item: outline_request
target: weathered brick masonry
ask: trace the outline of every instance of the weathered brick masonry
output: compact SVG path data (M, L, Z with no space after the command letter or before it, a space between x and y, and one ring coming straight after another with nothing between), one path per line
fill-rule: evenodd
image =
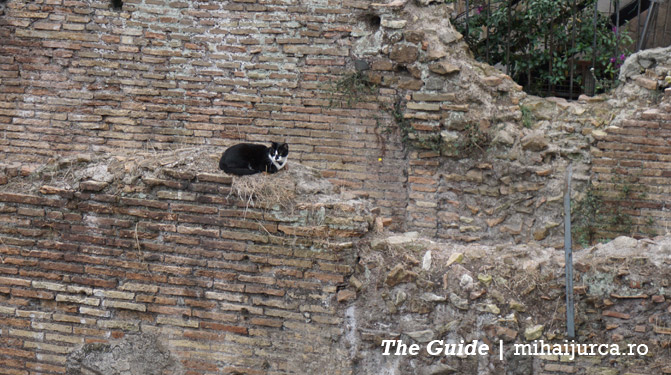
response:
M152 153L173 149L220 150L239 141L265 142L276 138L291 143L290 170L300 162L355 196L371 198L382 217L393 217L393 228L421 229L433 237L469 242L522 243L536 241L545 246L560 246L561 186L566 166L573 161L577 192L590 180L593 155L599 183L607 187L623 170L639 179L633 190L648 195L631 201L639 228L649 215L666 224L666 102L658 107L657 86L638 77L639 87L629 99L571 103L527 97L515 83L496 69L473 61L448 19L448 4L421 5L413 1L381 5L366 1L180 1L126 0L121 11L110 9L109 1L9 0L0 17L0 182L0 196L0 374L92 373L89 360L104 358L110 347L153 342L157 352L130 349L135 364L163 358L162 373L179 374L353 373L379 372L378 339L409 333L428 329L456 340L474 337L468 319L452 332L444 312L497 319L496 305L512 309L485 281L474 290L463 289L461 273L449 276L444 262L432 268L413 243L397 258L384 248L366 253L372 260L360 262L356 240L367 232L372 217L363 203L340 198L294 202L294 210L270 204L251 208L230 194L231 178L213 171L216 161L205 171L166 168L155 176L133 176L134 167L117 166L127 174L112 182L91 177L64 188L55 178L37 192L23 190L20 184L45 177L49 171L106 155L116 163L141 151ZM659 315L668 309L664 281L632 278L631 289L647 288L640 304L624 295L616 313L636 308ZM500 323L522 333L528 323L544 320L560 298L559 272L550 271L551 290L537 289L539 300L553 305L513 320ZM449 152L476 128L492 137L486 149L467 156ZM619 127L597 132L632 102L632 96L654 110L624 120ZM626 338L630 328L668 336L666 319L642 328L649 316L640 314L617 331ZM601 291L594 291L594 311L588 319L603 320L601 310L613 305ZM398 289L377 292L388 274L405 278ZM589 373L557 362L543 368L548 372ZM363 79L364 90L335 85L346 79ZM435 260L446 258L447 244L433 248ZM389 361L390 368L416 368L413 362ZM668 340L662 335L655 348L668 351ZM493 270L473 263L468 273ZM388 311L391 329L379 329ZM612 267L608 272L620 277L628 272ZM472 370L479 365L464 361L460 368ZM495 336L518 334L496 328ZM424 357L419 364L433 366L433 358ZM165 152L170 159L186 154ZM400 320L394 311L411 314ZM89 166L75 165L73 174ZM526 275L522 267L510 275ZM604 320L622 318L609 313ZM637 252L649 250L640 242ZM412 140L424 147L409 147Z
M0 159L40 165L52 159L82 152L121 152L125 150L157 150L204 145L226 146L240 140L262 142L281 139L291 144L291 159L318 168L333 182L354 190L363 190L378 202L387 215L402 217L406 202L403 154L399 142L387 143L384 155L380 150L381 137L375 126L387 116L378 102L392 102L397 90L381 91L379 101L374 95L347 108L332 105L330 87L346 72L352 71L351 35L366 24L361 22L369 3L352 1L334 3L318 1L124 1L123 11L111 10L109 1L39 1L9 1L0 19Z
M136 195L104 194L99 183L82 183L82 190L67 190L43 185L39 194L0 193L0 258L0 374L58 374L81 369L82 362L67 362L67 355L83 346L86 354L106 347L91 345L112 343L129 335L155 335L177 366L165 373L210 374L232 373L249 374L296 372L320 373L317 364L329 366L337 374L341 368L338 359L341 348L335 348L342 335L343 312L336 308L338 301L354 297L345 284L357 257L351 243L366 232L372 218L362 202L321 199L319 203L298 203L293 211L252 208L236 197L226 198L231 178L209 173L185 173L166 171L175 177L141 179L135 186Z
M630 119L623 121L616 126L609 127L599 135L593 168L595 184L606 204L630 219L631 223L618 222L604 229L604 236L609 237L618 232L630 232L645 235L667 234L671 219L669 211L671 188L671 150L669 146L671 139L671 104L668 100L671 94L667 88L666 98L661 105L641 111Z
M191 1L125 1L122 10L112 10L108 2L46 1L9 1L0 20L0 157L27 175L46 163L80 153L127 153L189 147L221 147L241 141L265 142L276 138L291 143L291 160L317 168L331 183L370 198L395 229L421 230L426 234L459 241L540 241L544 244L560 246L557 227L561 219L560 190L566 166L575 162L579 184L589 180L594 128L630 116L621 114L638 106L657 108L659 84L665 76L663 61L642 76L639 69L622 81L640 86L639 90L620 89L628 99L570 103L557 99L529 98L510 78L494 68L474 61L449 21L450 4L403 2L380 4L367 1L296 1L292 2L256 1L205 2ZM484 147L472 145L475 128L492 141ZM460 154L459 147L465 144L482 153ZM9 178L0 171L0 184ZM661 225L648 225L661 234Z
M384 215L393 217L393 228L420 228L432 234L454 223L438 219L436 187L440 180L435 167L443 164L432 151L409 155L400 133L411 131L412 137L432 139L444 128L448 139L470 123L487 129L520 118L518 103L524 93L509 78L494 69L472 61L458 33L449 23L449 8L444 4L427 6L388 6L362 1L335 3L316 1L277 2L253 1L211 2L182 2L126 1L121 11L110 10L108 2L48 1L29 2L10 1L0 20L0 126L3 131L1 156L8 161L40 165L57 158L83 152L114 153L136 150L159 150L191 146L226 146L240 140L264 142L275 138L291 144L291 159L317 168L336 185L363 193L373 199ZM358 87L339 87L335 84L355 74L355 60L366 69L364 79L375 88L357 93ZM401 132L393 121L401 118L406 122ZM25 174L35 167L24 166Z

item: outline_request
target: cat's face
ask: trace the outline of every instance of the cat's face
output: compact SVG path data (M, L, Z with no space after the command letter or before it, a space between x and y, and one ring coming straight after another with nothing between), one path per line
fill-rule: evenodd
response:
M282 167L283 167L286 162L289 150L288 144L284 143L273 142L269 151L269 156L273 162Z

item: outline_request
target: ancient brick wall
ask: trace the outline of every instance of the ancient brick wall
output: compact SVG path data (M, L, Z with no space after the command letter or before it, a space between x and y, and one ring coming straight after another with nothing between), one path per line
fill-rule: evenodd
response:
M664 146L667 103L658 107L658 84L639 75L613 99L599 98L570 103L560 99L529 98L502 72L473 60L449 22L449 5L431 1L378 4L367 1L125 1L121 10L112 10L108 1L10 0L0 12L0 132L0 374L125 372L130 368L176 374L370 373L377 374L383 368L432 374L461 370L518 368L518 359L449 362L424 356L417 361L380 358L379 338L423 340L427 337L520 341L532 322L545 326L544 338L556 340L557 319L545 320L561 298L560 261L527 279L527 266L506 268L529 250L522 245L503 258L504 243L540 242L542 246L561 247L561 193L566 166L572 162L577 193L586 190L593 155L599 186L611 187L611 198L621 194L623 183L612 181L625 171L639 180L626 182L633 215L639 228L649 216L666 224ZM635 272L618 268L618 258L578 270L587 284L606 273L617 286L615 293L581 289L582 334L592 336L596 328L614 333L597 337L604 342L634 338L655 348L653 362L625 363L627 369L642 374L649 363L661 369L658 354L668 350L668 296L664 263L647 268L647 258L630 261ZM275 187L295 184L288 205L250 200L233 189L232 180L216 170L216 158L226 146L240 141L263 142L276 139L290 142L289 172L276 175ZM363 238L373 220L361 197L378 207L377 230L390 216L393 228L419 229L431 237L462 242L497 243L483 257L505 263L477 263L478 246L467 248L464 266L447 262L454 243L429 245L435 260L414 240L398 255L394 246L370 249ZM316 191L297 186L295 170L308 167L343 191L310 200ZM589 357L576 367L549 357L549 363L526 357L521 370L594 374ZM636 242L628 250L664 252L668 247ZM151 163L128 164L133 155L155 155ZM622 125L601 131L616 116ZM149 165L165 166L146 174L139 172ZM652 110L628 117L635 106ZM598 363L598 370L608 371L608 358ZM106 162L87 165L105 154ZM509 302L523 297L523 306Z
M171 2L127 1L121 10L110 9L109 3L65 1L25 2L9 1L0 21L0 128L2 132L0 155L11 170L26 175L71 156L189 148L223 148L238 141L265 142L276 138L290 143L291 161L315 168L335 185L371 199L394 229L418 229L429 235L462 241L538 241L557 246L561 207L557 199L568 158L580 158L579 175L586 179L589 159L589 129L601 116L590 103L577 105L554 101L527 100L520 87L496 69L473 61L459 35L449 23L449 4L418 4L383 5L365 2L348 2L336 5L323 2L278 3L258 2ZM536 113L531 120L523 116L522 107ZM12 175L0 172L0 184Z
M0 128L3 133L0 154L6 162L22 163L25 175L47 162L78 153L116 153L189 147L224 146L240 141L264 142L275 139L291 143L291 160L318 168L332 183L372 198L385 216L393 218L392 227L421 229L435 235L445 225L437 218L436 169L444 160L414 160L434 157L432 152L409 155L412 141L421 147L440 148L444 139L453 140L468 125L494 129L504 122L519 119L520 87L496 70L472 61L459 35L449 23L449 4L417 5L413 3L386 6L363 1L347 1L339 5L320 1L288 2L177 2L125 1L122 10L111 10L109 2L47 1L27 2L9 1L0 20Z
M579 191L590 178L592 129L626 118L637 105L655 109L658 86L650 77L663 81L668 62L660 55L628 70L618 99L568 103L560 99L528 98L510 78L493 68L473 60L449 20L451 5L434 3L347 1L339 5L321 1L267 2L125 1L121 10L113 10L108 2L46 1L8 1L0 20L0 156L10 168L26 176L47 164L78 154L128 153L171 149L215 147L220 149L240 141L264 142L277 139L291 143L291 161L316 168L335 185L371 199L394 229L422 230L427 235L462 241L513 242L539 241L547 245L560 246L561 186L567 165L573 162ZM0 184L12 177L0 171ZM640 71L656 64L643 78ZM627 89L633 81L640 91Z
M668 256L669 238L639 241L625 237L575 254L575 288L578 343L616 345L626 350L631 343L649 354L579 356L575 361L559 355L514 355L514 345L541 341L563 344L563 253L535 245L469 245L431 241L414 234L372 236L369 232L375 211L352 194L328 194L322 179L302 180L307 175L297 165L281 174L254 177L272 187L297 180L296 192L312 190L307 200L276 201L248 195L263 189L244 191L244 179L235 180L215 171L200 171L183 153L178 155L119 157L61 166L60 171L44 172L35 180L13 178L0 195L0 374L53 374L313 374L446 373L508 373L641 374L668 373L669 328ZM417 356L382 356L381 340L399 340L425 348L431 339L452 343L475 340L491 346L487 355L457 357L422 353ZM195 159L216 159L217 155L195 155ZM500 360L499 339L506 351Z
M341 4L318 1L283 2L261 1L202 2L196 1L124 1L123 10L112 10L109 1L9 1L0 19L0 156L6 162L41 165L57 158L83 152L99 153L209 146L226 146L239 141L267 142L278 139L291 144L291 160L321 169L324 176L351 190L360 190L376 200L387 216L403 217L406 203L404 158L399 142L389 141L381 152L382 138L376 126L390 117L379 105L399 94L392 88L371 96L345 107L332 103L331 86L346 73L354 72L351 50L352 35L368 27L364 20L370 4L351 0ZM384 64L378 69L391 69Z
M671 160L669 144L671 140L671 105L669 100L671 93L667 88L665 100L658 106L643 109L630 118L610 127L599 133L593 168L595 194L604 202L604 210L600 214L599 236L608 238L618 233L627 233L639 236L651 236L668 234L671 217L669 213L669 195L671 191Z
M146 175L129 185L87 180L77 190L44 185L35 192L0 192L0 374L53 374L124 373L123 365L151 369L140 373L203 374L317 373L325 366L339 374L348 364L341 362L344 312L337 305L356 297L356 292L346 285L357 255L352 243L366 233L372 219L365 203L316 194L313 201L295 201L291 208L230 196L231 178L219 174L167 169L151 177Z

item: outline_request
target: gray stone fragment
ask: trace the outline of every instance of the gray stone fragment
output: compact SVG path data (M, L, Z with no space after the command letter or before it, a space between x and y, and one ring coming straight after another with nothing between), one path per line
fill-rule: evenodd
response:
M430 330L421 330L423 331L418 331L406 332L404 333L413 339L418 342L424 343L433 340L433 339L435 335L434 331Z
M168 373L178 375L186 373L179 360L174 359L165 345L167 340L147 333L128 335L120 340L112 341L108 344L97 343L87 344L69 354L66 364L66 374L98 373L108 375L158 375Z
M533 132L522 138L521 142L523 149L533 151L541 151L547 148L549 144L548 140L546 138L542 133L538 132Z
M468 310L468 301L465 299L460 297L454 293L450 293L449 298L450 303L451 303L457 308L461 310Z
M534 325L536 326L529 327L525 329L524 334L526 340L529 341L535 340L541 337L543 332L544 326L542 325Z
M357 72L360 72L365 71L370 69L369 63L365 60L360 59L356 59L355 61L354 59L354 65Z
M446 364L438 363L440 364L436 364L426 367L419 370L419 375L445 375L455 373L458 371L456 369Z
M446 297L436 295L436 294L426 292L428 293L424 293L420 298L425 301L430 302L442 302L446 301Z

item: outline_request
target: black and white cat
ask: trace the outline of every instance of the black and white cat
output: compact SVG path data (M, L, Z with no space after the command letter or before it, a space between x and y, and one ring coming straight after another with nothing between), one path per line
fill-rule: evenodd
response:
M286 143L272 142L271 147L257 144L243 143L229 147L223 154L219 163L219 168L228 174L241 175L248 175L262 172L275 173L281 169L286 165L289 148Z

